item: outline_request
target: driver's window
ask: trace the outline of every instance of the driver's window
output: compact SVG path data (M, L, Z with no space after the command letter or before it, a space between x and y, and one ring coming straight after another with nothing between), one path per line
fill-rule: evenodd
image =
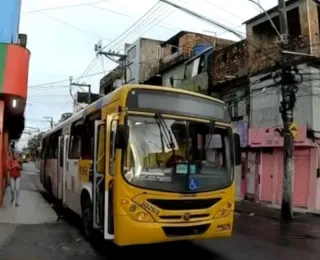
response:
M114 175L115 156L116 152L115 145L116 134L118 122L117 120L113 120L111 121L110 136L110 144L109 151L110 156L109 163L109 171L110 175Z
M222 139L221 135L217 134L212 134L214 135L207 135L206 138L206 152L205 150L206 160L209 162L215 164L216 167L218 168L222 166L223 164L223 159L222 150L223 152L222 145Z
M105 125L99 125L98 130L97 150L96 166L96 169L98 173L104 174L105 170Z

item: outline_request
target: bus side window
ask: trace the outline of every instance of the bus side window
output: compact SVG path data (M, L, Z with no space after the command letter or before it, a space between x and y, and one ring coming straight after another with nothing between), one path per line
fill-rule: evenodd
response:
M80 136L74 135L76 136L71 136L70 141L69 160L70 159L79 159L80 157L80 145L81 141L79 137Z
M63 168L64 156L64 148L63 139L61 139L60 146L60 153L59 157L60 163L59 162L61 168L62 166Z
M105 149L106 145L105 140L106 133L105 125L100 125L98 129L98 130L97 150L96 167L98 173L103 174L104 174L105 170L105 154L106 156Z
M113 120L111 121L110 138L110 142L109 153L110 157L109 162L109 171L110 175L114 175L114 166L116 150L115 147L115 140L117 128L118 122L117 120Z
M82 133L81 134L81 158L84 159L92 160L93 159L94 143L94 121L92 120L88 120L86 126L86 130Z
M76 124L75 126L74 123L71 128L71 133L69 149L69 154L68 158L71 159L78 159L80 158L81 150L80 152L81 144L81 137L79 131L79 129Z

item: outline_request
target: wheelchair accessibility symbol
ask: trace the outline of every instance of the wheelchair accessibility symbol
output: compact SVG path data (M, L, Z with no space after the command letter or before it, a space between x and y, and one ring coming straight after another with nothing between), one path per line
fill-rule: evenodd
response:
M191 179L189 182L189 189L192 191L197 190L199 185L198 180L194 179Z

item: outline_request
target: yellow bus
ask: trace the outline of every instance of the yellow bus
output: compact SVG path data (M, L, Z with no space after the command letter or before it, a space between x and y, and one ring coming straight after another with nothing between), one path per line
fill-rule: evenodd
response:
M170 241L228 237L232 233L235 197L234 176L234 166L240 164L240 137L232 132L231 121L226 105L222 101L197 93L171 88L140 85L126 85L121 87L64 121L45 134L42 140L41 159L41 181L46 190L70 209L81 216L85 236L90 239L98 232L102 232L105 240L112 240L119 246L146 244Z

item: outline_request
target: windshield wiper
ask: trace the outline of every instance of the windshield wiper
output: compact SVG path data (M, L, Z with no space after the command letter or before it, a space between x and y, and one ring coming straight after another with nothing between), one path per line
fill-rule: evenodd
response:
M212 136L215 129L215 121L212 120L210 123L210 126L208 134L208 141L207 139L205 145L204 149L205 147L204 151L206 151L208 149L211 142Z
M161 142L162 146L162 150L165 151L164 146L164 137L163 139L164 135L166 140L166 145L168 149L172 149L174 152L175 145L173 139L172 133L171 132L168 128L161 114L160 113L156 113L155 116L156 121L158 125L160 134Z
M164 142L163 133L160 122L157 118L156 116L156 121L159 129L160 135L161 145L161 149L164 154L165 151Z

